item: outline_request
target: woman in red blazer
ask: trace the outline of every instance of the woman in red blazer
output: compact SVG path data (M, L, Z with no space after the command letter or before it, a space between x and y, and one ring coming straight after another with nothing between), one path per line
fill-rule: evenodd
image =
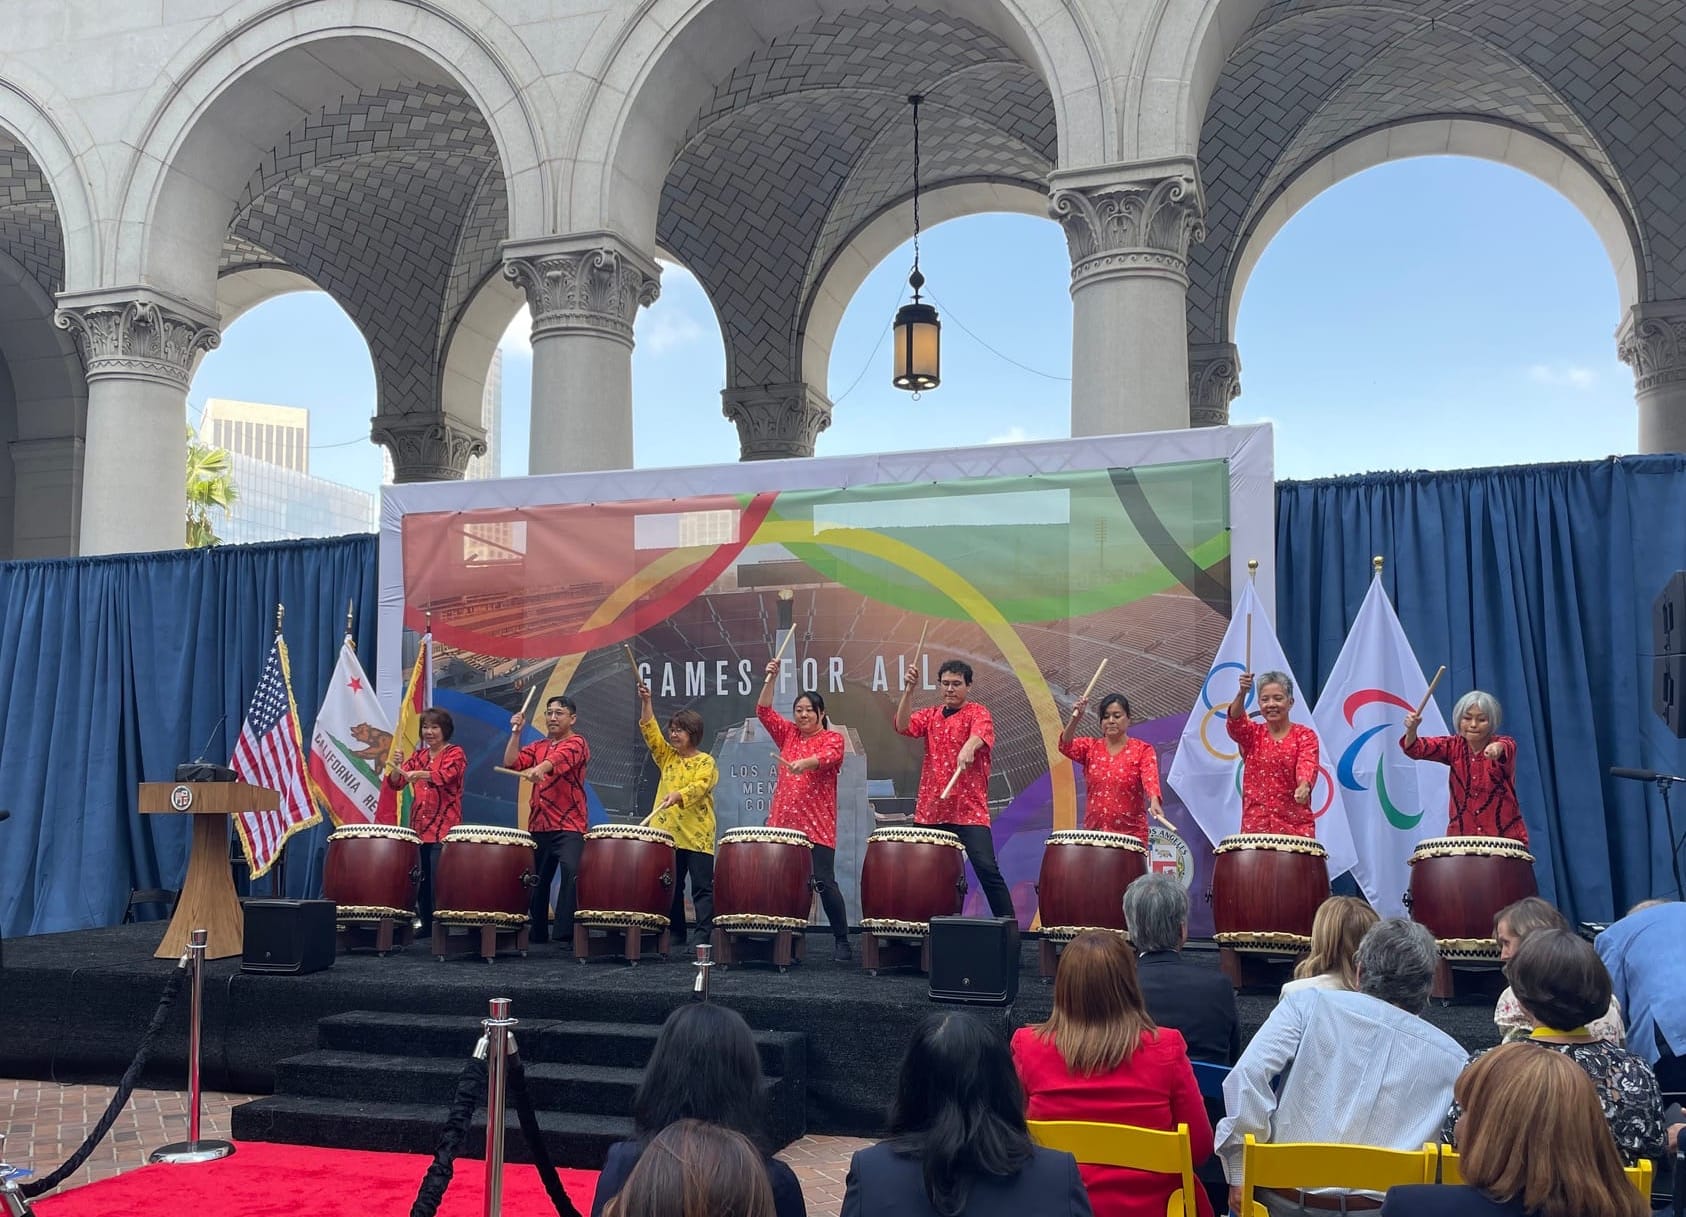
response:
M1018 1029L1012 1040L1013 1057L1026 1094L1028 1119L1097 1121L1166 1130L1187 1123L1195 1167L1212 1154L1213 1134L1181 1034L1173 1029L1156 1027L1147 1012L1139 986L1134 951L1121 935L1110 931L1090 931L1075 938L1062 954L1056 975L1052 1016L1045 1024ZM1181 1185L1177 1178L1124 1168L1084 1165L1080 1169L1096 1217L1164 1217L1170 1195ZM1211 1217L1207 1193L1196 1185L1196 1200L1201 1217Z

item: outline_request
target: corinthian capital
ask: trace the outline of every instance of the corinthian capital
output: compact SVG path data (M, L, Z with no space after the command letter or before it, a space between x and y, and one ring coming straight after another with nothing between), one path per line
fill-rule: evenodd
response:
M788 383L726 390L722 392L724 416L735 423L739 431L741 459L745 461L794 457L809 457L813 455L818 434L830 425L832 404L823 394L805 383Z
M186 392L197 357L219 345L220 335L214 317L186 303L150 289L134 288L62 296L54 317L55 325L74 334L82 350L88 381L112 377L159 381Z
M1240 377L1241 365L1237 347L1232 343L1205 343L1190 345L1190 425L1194 427L1228 425L1230 404L1240 393Z
M470 457L486 454L487 447L483 430L442 413L417 413L376 418L371 428L371 440L385 446L392 455L395 483L430 481L462 480Z
M1072 259L1074 286L1088 279L1119 274L1155 274L1173 278L1186 286L1189 244L1204 239L1202 191L1191 162L1158 162L1057 174L1051 179L1050 214L1063 225Z
M505 276L524 290L533 318L533 338L539 339L551 334L581 331L614 338L632 346L633 324L638 308L652 304L659 296L660 268L610 232L595 232L551 240L507 243L503 248Z
M1618 334L1618 356L1634 371L1637 391L1641 393L1667 384L1686 381L1686 301L1642 303L1634 306Z

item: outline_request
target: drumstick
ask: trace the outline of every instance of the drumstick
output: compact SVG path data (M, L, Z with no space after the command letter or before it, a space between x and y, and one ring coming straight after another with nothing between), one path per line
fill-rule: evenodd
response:
M1097 669L1086 687L1080 700L1087 701L1107 665L1109 657L1103 657Z
M965 767L964 765L957 765L956 769L939 797L940 799L944 799L948 798Z
M530 687L521 709L521 716L524 721L530 710L533 701L538 691L539 685L536 683Z
M1428 704L1438 684L1446 671L1445 665L1441 665L1433 678L1429 683L1424 695L1416 708L1416 714L1420 717Z
M784 640L780 643L773 657L774 662L777 663L781 661L786 647L790 642L794 635L794 625L786 633Z
M921 632L916 647L912 663L917 669L928 629L929 622L928 619L922 626Z
M514 776L527 781L526 774L522 771L498 765L493 765L494 772Z
M634 674L636 683L643 683L641 671L629 643L623 643L623 650L624 650Z

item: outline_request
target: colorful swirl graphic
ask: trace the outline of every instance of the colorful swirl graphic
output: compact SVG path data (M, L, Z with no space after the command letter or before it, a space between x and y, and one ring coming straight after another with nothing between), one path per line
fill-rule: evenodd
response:
M1378 735L1396 728L1395 722L1389 721L1364 729L1352 739L1338 761L1337 770L1341 784L1349 790L1360 793L1370 789L1361 782L1356 770L1359 757L1366 744ZM1403 831L1413 829L1423 818L1424 813L1420 811L1413 816L1395 805L1386 789L1384 758L1378 754L1374 775L1374 789L1385 818L1392 827ZM1371 688L1356 691L1347 697L1343 704L1343 714L1348 726L1354 726L1357 713L1366 706L1378 704L1396 707L1409 713L1416 709L1413 705L1399 696L1386 690Z

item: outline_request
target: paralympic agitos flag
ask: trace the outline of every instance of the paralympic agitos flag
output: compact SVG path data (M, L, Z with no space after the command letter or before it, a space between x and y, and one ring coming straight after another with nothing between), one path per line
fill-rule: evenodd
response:
M1368 900L1384 916L1403 916L1411 852L1421 839L1444 835L1447 822L1447 768L1441 765L1411 761L1399 748L1404 716L1422 699L1428 684L1378 576L1374 579L1318 701L1314 718L1343 799L1357 854L1353 873ZM1420 735L1447 734L1441 710L1431 701L1425 710Z

